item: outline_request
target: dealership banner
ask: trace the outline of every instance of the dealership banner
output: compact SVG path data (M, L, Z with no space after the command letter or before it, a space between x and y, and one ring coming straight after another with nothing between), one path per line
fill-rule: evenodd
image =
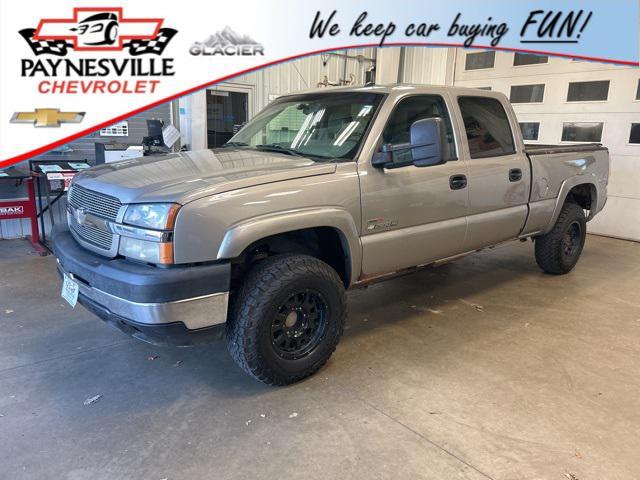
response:
M241 74L307 55L358 46L453 46L546 54L615 64L639 66L638 0L580 1L533 1L527 2L487 0L481 2L357 1L294 2L283 0L204 3L196 0L168 1L38 1L0 2L0 168L45 152L153 106Z

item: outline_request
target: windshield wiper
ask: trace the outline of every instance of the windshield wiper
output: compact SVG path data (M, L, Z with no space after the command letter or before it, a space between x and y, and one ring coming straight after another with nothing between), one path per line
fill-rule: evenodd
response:
M256 145L256 149L260 150L269 151L274 151L286 153L296 156L303 157L304 155L294 149L286 147L276 144L259 144L261 145Z
M234 141L233 142L229 141L222 145L222 148L229 147L240 147L249 146L248 144L244 142L240 142Z

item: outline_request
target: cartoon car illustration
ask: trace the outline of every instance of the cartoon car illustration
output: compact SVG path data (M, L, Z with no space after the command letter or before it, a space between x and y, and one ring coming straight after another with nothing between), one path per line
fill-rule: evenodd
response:
M111 12L103 12L90 16L79 22L77 26L70 29L78 35L80 41L85 45L112 45L116 42L118 34L118 18L116 14Z

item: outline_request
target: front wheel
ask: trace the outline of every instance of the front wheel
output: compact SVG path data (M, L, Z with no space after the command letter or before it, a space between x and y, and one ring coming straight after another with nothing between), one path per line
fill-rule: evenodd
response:
M233 359L246 372L262 382L272 385L287 385L298 381L313 374L325 364L335 349L343 331L346 312L345 289L337 273L327 264L313 257L302 255L276 255L261 262L248 273L234 300L234 306L227 324L227 347Z
M578 204L567 202L563 207L554 227L550 232L535 239L535 254L536 260L541 269L548 273L555 274L566 274L576 265L584 246L586 235L586 220L584 211Z

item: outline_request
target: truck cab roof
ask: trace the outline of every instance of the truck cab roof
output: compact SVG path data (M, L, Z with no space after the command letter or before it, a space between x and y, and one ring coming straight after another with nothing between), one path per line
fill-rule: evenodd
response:
M464 94L477 96L498 97L506 98L503 93L473 88L426 84L404 83L393 83L391 84L372 84L361 86L352 85L339 87L327 87L321 91L316 88L301 91L291 94L284 95L279 98L284 98L288 96L301 95L312 93L317 94L321 92L331 93L334 92L364 92L379 93L389 95L403 95L409 92L420 94L428 94L437 91L445 90L454 94L462 95Z

